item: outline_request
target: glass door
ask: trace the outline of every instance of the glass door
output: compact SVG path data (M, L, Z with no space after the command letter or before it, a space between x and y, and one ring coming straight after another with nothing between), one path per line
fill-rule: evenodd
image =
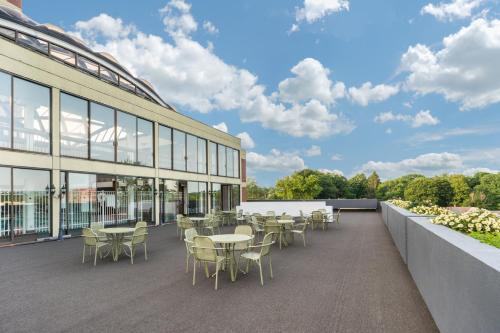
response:
M3 240L10 241L13 235L11 235L11 172L11 168L0 167L0 239Z

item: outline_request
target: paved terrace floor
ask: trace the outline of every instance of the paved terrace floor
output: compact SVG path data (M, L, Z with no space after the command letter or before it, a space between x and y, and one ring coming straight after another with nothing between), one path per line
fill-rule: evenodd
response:
M0 249L0 332L11 332L219 332L436 332L437 328L378 214L370 212L350 212L342 215L341 223L325 232L317 231L309 233L309 245L304 249L297 240L294 245L280 251L278 247L273 247L274 280L270 280L266 266L264 287L260 286L257 269L231 283L226 274L221 275L219 290L213 291L213 279L206 279L200 269L196 287L191 285L192 267L189 274L184 273L185 248L183 243L176 238L175 225L164 226L151 229L149 243L149 262L144 262L141 250L133 266L124 256L117 264L106 259L93 267L91 263L81 264L82 239L77 239Z

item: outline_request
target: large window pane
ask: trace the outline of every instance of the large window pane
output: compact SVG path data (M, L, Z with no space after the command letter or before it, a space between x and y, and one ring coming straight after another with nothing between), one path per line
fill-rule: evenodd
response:
M161 168L172 169L172 131L169 127L159 126L159 167Z
M61 98L60 143L61 155L84 158L88 158L88 101L62 93Z
M222 145L218 145L218 175L221 176L226 176L226 147Z
M121 112L117 112L117 162L132 164L135 164L137 159L136 156L137 145L136 138L137 126L136 121L136 117L126 113Z
M11 148L11 116L12 112L11 107L11 76L0 72L0 147Z
M173 132L173 139L174 143L173 147L174 151L174 170L186 171L186 137L185 133L175 130Z
M187 171L192 172L197 172L197 155L198 157L197 148L197 138L191 135L187 135Z
M205 174L206 172L206 165L207 167L206 158L206 150L207 144L206 140L202 139L198 139L198 172L201 173Z
M148 166L153 166L153 123L149 121L142 119L138 118L137 126L138 128L137 132L138 148L138 164Z
M14 78L14 149L26 150L43 153L50 153L50 89L18 78Z
M226 160L227 170L227 176L229 177L233 177L233 171L234 173L233 163L234 162L233 155L233 149L228 147L226 147L226 156L227 162Z
M212 183L211 208L216 211L222 209L222 198L221 193L222 195L221 188L221 184L216 183Z
M154 223L154 180L149 178L137 178L137 221L143 221L149 223Z
M6 238L11 236L10 231L10 222L11 184L11 168L0 167L0 238Z
M210 174L212 175L216 175L218 174L217 163L217 144L212 142L210 144Z
M96 206L95 213L92 218L91 222L101 222L106 225L114 225L123 217L121 208L123 207L117 196L118 187L116 185L116 180L115 176L98 174L96 177L96 189L95 202Z
M161 209L162 218L162 222L165 223L176 221L176 215L184 211L183 208L183 201L182 194L179 190L179 182L171 180L163 180L160 184L160 198L162 210Z
M206 183L196 182L187 182L188 192L188 215L197 215L201 214L206 213L207 186Z
M50 171L22 169L13 169L13 186L12 205L13 203L12 215L14 218L14 231L15 235L32 234L32 233L41 234L48 234L50 231Z
M239 162L239 151L237 150L233 150L233 158L234 172L233 174L235 178L239 178L239 167L240 169Z
M91 174L70 173L68 174L67 195L68 200L67 215L67 221L63 226L65 232L69 233L69 231L77 229L86 228L90 226L90 221L94 222L101 221L101 219L95 217L96 213L96 176Z
M136 177L117 176L117 183L116 203L117 211L117 224L125 224L132 223L136 221L136 209L137 205L136 200L136 190L137 192Z
M96 159L110 161L114 161L114 151L115 129L114 125L115 119L114 114L114 110L98 104L91 103L91 158Z

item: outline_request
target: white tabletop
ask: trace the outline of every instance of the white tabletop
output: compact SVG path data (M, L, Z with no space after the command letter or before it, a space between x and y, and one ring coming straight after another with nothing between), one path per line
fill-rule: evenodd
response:
M210 218L204 217L189 217L189 219L195 221L200 221L207 220Z
M104 228L99 230L99 232L109 234L114 234L129 233L133 233L135 230L135 228L121 227L114 227L112 228Z
M293 220L277 220L278 223L283 224L292 224L296 222Z
M223 244L230 244L235 243L246 242L250 241L253 237L253 236L244 235L240 234L218 234L220 235L216 235L208 236L213 242Z

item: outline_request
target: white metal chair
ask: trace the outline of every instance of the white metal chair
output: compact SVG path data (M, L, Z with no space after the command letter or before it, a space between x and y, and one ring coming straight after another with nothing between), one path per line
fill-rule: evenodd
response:
M193 247L194 243L193 238L194 240L194 237L198 236L198 234L195 228L191 228L186 230L185 231L185 240L184 238L186 249L186 273L188 273L189 269L189 259L194 255L192 247Z
M147 260L147 237L148 233L147 231L147 227L138 227L140 228L136 228L134 232L130 241L126 241L122 243L122 246L127 249L128 247L129 253L124 252L129 256L131 260L131 264L134 264L133 260L135 255L136 249L136 247L142 244L144 249L144 254L146 262Z
M84 242L82 259L82 263L86 262L85 261L86 251L87 246L90 250L90 254L92 254L92 249L94 249L94 265L95 267L98 253L101 259L102 257L101 249L110 245L109 241L100 241L98 236L94 234L94 232L89 228L82 229L82 234Z
M247 260L246 267L246 274L249 270L250 261L256 263L259 267L260 278L262 287L264 285L263 281L262 266L262 260L264 257L268 257L268 260L271 280L273 277L272 265L271 254L271 246L274 242L272 240L273 236L270 232L264 236L263 242L258 245L252 246L249 247L249 250L256 250L247 252L241 254L241 257Z
M216 267L215 278L215 291L218 287L218 274L219 270L223 268L225 260L225 256L219 256L217 252L225 250L221 248L216 248L213 242L209 237L203 236L195 236L193 240L194 244L192 248L193 250L194 261L193 264L193 287L196 282L196 263L198 262L204 264L206 277L209 278L208 263L214 263Z

